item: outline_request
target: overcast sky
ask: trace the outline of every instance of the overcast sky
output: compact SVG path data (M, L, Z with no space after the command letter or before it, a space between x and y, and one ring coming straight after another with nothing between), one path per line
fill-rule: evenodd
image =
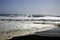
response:
M60 15L60 0L0 0L0 14L38 14L51 15Z

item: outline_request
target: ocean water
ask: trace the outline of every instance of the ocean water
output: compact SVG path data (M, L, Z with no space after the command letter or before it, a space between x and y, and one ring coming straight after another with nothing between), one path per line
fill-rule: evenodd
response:
M12 21L10 20L15 21L19 21L23 20L28 21L42 21L40 20L45 21L60 21L60 17L48 15L34 15L22 14L0 14L0 20L8 20Z
M24 15L25 17L25 14L0 14L0 16L12 17L17 16L23 16Z
M33 18L29 17L25 17L19 18L22 16L27 16L23 14L0 14L0 19L30 19L28 20L30 21L21 20L23 21L16 21L12 20L14 21L4 20L0 20L0 36L1 34L0 39L4 39L3 38L5 39L9 37L10 35L12 37L17 36L21 36L29 34L32 34L44 36L53 36L54 37L55 36L60 37L60 27L57 27L58 24L60 24L60 21L49 21L52 20L60 20L60 17L50 17L52 16L40 17L41 18L37 17L31 17ZM30 20L31 19L30 18L35 20L37 21L34 21ZM44 20L40 20L41 19L46 19ZM37 20L39 19L40 21ZM49 20L48 21L48 19L49 19ZM46 20L47 20L47 21L46 22Z

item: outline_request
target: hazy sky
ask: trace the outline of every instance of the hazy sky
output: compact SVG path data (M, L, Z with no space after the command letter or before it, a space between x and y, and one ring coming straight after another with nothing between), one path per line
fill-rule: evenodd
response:
M47 15L45 14L50 15L60 15L60 0L0 0L0 14L42 14Z

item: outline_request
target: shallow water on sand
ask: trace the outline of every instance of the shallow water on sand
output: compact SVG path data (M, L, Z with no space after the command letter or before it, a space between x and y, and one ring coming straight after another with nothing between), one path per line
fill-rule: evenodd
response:
M39 23L41 24L36 24L31 21L0 21L0 39L2 40L6 39L11 38L14 36L21 36L29 34L34 34L35 32L39 32L49 30L56 28L57 27L51 24L43 24Z

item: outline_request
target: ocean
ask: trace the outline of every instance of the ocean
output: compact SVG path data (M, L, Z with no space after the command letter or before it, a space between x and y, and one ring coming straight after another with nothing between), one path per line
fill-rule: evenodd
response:
M18 16L22 16L26 14L0 14L0 16L5 16L9 17Z
M11 38L15 36L23 36L29 34L41 35L41 36L51 36L52 37L56 36L56 37L60 37L60 26L57 26L57 25L60 25L60 21L50 21L50 20L60 20L60 17L45 16L45 17L21 17L21 16L26 16L25 14L0 14L0 19L9 19L9 20L5 20L3 21L3 20L0 20L0 38L2 40L2 39L8 39L8 38ZM20 19L29 19L29 21L22 20L22 21L14 21L15 19L19 19L20 20ZM14 19L13 21L11 20L10 19ZM31 19L34 19L33 21ZM43 19L43 20L40 20L40 19ZM39 22L38 19L39 19ZM36 20L34 21L34 20ZM9 20L10 20L10 21ZM10 37L9 36L10 36Z

